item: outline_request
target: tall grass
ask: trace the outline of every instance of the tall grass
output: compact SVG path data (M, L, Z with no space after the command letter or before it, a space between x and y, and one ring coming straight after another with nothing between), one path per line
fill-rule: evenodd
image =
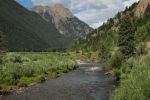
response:
M37 82L41 82L46 80L46 79L60 76L60 75L76 68L77 67L77 63L72 59L70 59L70 56L66 54L54 53L7 53L5 56L1 57L0 62L0 89L3 89L14 86L26 86L32 83Z
M126 64L122 65L122 70L121 68L122 73L123 73L121 77L122 77L122 80L120 85L119 88L117 88L112 97L112 100L150 100L150 53L149 55L137 57L138 58L131 58L128 60Z

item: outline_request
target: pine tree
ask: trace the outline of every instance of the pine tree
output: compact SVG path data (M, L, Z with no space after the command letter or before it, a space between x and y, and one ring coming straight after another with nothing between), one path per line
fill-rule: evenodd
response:
M108 49L106 45L102 44L99 50L99 55L98 55L101 59L101 61L105 62L106 61L110 58L110 54Z
M149 17L150 15L150 4L149 4L146 9L145 13L146 17Z
M2 48L2 32L0 32L0 48Z
M133 56L135 47L134 42L134 34L135 30L134 32L135 29L133 25L133 21L131 17L129 15L125 15L127 16L122 17L121 24L120 22L119 34L119 38L118 43L119 41L118 45L119 43L120 50L124 57L124 58L128 58L132 56Z
M4 35L3 32L0 31L0 50L3 50L5 46L5 42L6 43L4 39Z

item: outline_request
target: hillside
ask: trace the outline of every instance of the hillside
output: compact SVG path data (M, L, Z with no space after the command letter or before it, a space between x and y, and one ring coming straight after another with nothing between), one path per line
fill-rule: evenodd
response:
M46 6L37 6L31 9L33 11L41 15L47 22L52 21L56 27L59 32L67 38L69 39L69 42L72 42L72 40L77 39L86 35L92 31L93 29L90 27L85 23L78 19L77 17L73 16L73 14L68 10L70 9L65 8L63 5L59 4L54 4L56 5Z
M89 34L83 38L80 38L77 42L76 41L74 46L73 44L73 48L74 48L78 50L92 51L96 51L100 49L102 46L106 46L111 50L116 49L113 47L117 47L118 43L118 38L119 28L121 24L123 19L126 16L128 16L133 19L130 20L133 20L133 27L135 28L134 33L135 33L136 43L143 42L141 41L146 41L150 40L149 30L150 28L149 23L150 25L150 14L149 10L150 8L148 4L150 4L147 2L143 4L146 4L142 6L141 5L141 9L146 6L148 7L144 10L142 10L143 12L143 16L140 17L136 16L137 11L140 9L139 6L140 8L141 3L143 3L143 1L148 1L146 0L141 0L140 3L136 4L138 3L133 4L131 7L127 8L126 9L125 11L121 12L118 13L115 17L110 19L100 27Z
M7 41L4 47L11 51L33 51L44 50L48 48L59 48L63 46L63 42L61 41L63 37L57 30L53 24L53 23L49 21L50 22L45 21L44 19L37 14L26 9L13 0L0 0L0 30L4 33L5 41Z
M119 84L119 88L118 86L112 95L112 96L110 100L149 100L150 98L150 65L150 7L149 0L140 0L139 2L134 4L130 7L125 9L125 11L121 12L118 13L115 17L110 19L100 27L92 32L83 38L81 38L76 42L74 44L71 49L76 51L77 52L83 52L81 53L88 52L89 54L94 51L98 52L99 59L100 61L108 72L109 73L116 77L116 80Z

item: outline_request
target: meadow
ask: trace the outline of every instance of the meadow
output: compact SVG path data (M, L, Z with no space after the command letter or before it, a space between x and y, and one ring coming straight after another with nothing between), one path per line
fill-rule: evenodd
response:
M89 59L93 60L96 59L96 53L84 53L70 52L66 53L54 52L16 52L9 52L7 53L2 55L1 53L0 58L0 94L3 94L19 88L21 87L25 87L38 83L44 82L45 80L58 77L68 72L77 68L78 66L76 60L82 60Z
M8 53L2 56L1 54L0 65L0 87L1 91L9 91L10 88L23 87L25 87L31 84L36 83L42 82L48 79L57 77L65 73L78 67L78 66L77 62L73 59L70 59L70 57L68 54L64 53Z

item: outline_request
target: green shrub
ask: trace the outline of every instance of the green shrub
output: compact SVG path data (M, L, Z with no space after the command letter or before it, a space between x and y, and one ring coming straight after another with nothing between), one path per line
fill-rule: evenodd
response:
M111 56L111 55L107 46L102 45L100 48L98 56L100 57L100 59L102 62L106 62Z
M4 59L6 63L7 62L18 63L29 62L31 60L29 58L25 57L22 55L14 53L8 53L5 57Z
M91 52L88 52L87 55L88 58L91 58L91 54L92 56Z
M40 83L41 82L47 81L46 80L46 79L44 75L43 75L39 76Z
M114 69L112 70L113 74L112 72L113 76L115 76L116 77L116 81L120 81L121 76L121 72L120 69Z
M10 63L11 64L7 64L3 67L2 71L3 75L3 79L5 82L10 84L11 85L15 85L16 84L18 79L22 76L22 72L20 64L16 64Z
M120 68L122 64L123 58L122 54L118 51L116 53L115 51L115 55L114 53L108 62L108 66L112 69L114 68L115 69L120 69Z
M0 64L4 63L3 62L3 55L0 55Z
M138 56L148 54L148 50L146 50L146 45L143 43L139 44L139 45L136 50L136 53Z
M22 69L22 73L24 77L32 77L35 71L34 70L32 67L25 67Z

